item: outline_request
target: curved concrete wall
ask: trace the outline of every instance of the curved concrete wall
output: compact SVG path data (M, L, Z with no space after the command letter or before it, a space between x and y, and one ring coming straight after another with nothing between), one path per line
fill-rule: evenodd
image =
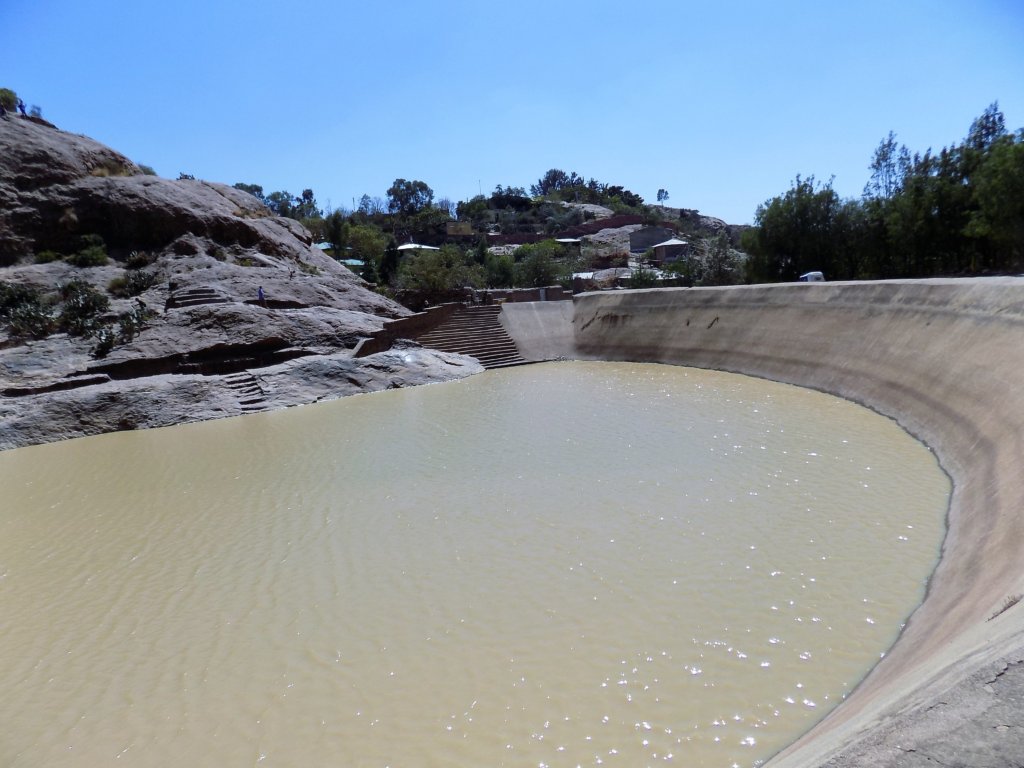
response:
M925 598L894 647L843 704L769 765L913 765L944 739L962 753L964 739L974 740L972 749L990 758L1024 756L1024 728L987 722L1008 705L1020 721L1024 679L1024 602L994 617L1010 597L1024 592L1024 279L998 279L865 282L603 292L575 297L572 338L553 325L548 329L534 317L521 333L564 342L558 357L661 362L737 372L813 388L851 399L891 417L934 450L954 486L943 554Z

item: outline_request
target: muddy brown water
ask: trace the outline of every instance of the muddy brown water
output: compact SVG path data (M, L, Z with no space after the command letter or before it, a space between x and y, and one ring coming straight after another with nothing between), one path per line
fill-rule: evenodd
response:
M385 392L283 411L138 433L122 433L0 453L0 722L0 764L11 766L203 766L754 765L787 744L838 703L891 645L924 591L939 554L950 487L931 452L888 420L852 403L811 391L740 376L670 366L574 362L491 371L456 383Z

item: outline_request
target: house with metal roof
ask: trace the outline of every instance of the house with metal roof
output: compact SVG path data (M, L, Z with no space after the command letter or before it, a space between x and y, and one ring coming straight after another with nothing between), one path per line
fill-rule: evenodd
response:
M688 241L673 237L662 242L655 244L652 248L654 252L653 262L660 265L674 262L689 255L690 251L690 246Z

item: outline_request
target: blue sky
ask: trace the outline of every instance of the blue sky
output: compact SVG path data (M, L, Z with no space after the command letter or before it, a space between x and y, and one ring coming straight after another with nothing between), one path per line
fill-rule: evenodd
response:
M465 199L500 184L528 187L552 166L627 187L653 203L660 187L670 191L669 205L693 208L733 223L752 223L758 204L788 189L795 175L831 178L842 197L860 196L873 150L891 129L913 151L959 142L988 104L998 101L1011 131L1024 126L1024 2L1020 0L864 0L833 2L618 2L557 0L497 3L452 1L383 3L309 0L302 3L200 0L0 0L0 86L14 89L62 129L90 136L171 178L183 171L212 181L260 183L266 191L313 189L320 205L347 208L364 193L382 197L395 178L420 179L432 186L436 198Z

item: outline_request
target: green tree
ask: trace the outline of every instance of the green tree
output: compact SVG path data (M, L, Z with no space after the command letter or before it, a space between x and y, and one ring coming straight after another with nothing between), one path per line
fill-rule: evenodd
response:
M569 187L577 177L575 172L568 174L560 169L551 168L535 184L531 185L530 190L531 194L535 197L542 197Z
M491 212L488 199L482 195L477 195L467 201L462 201L457 204L456 209L456 216L459 221L469 221L476 227L480 227L489 222L491 218Z
M16 108L18 101L17 95L13 90L6 88L0 88L0 102L7 110L12 111Z
M993 143L985 160L976 173L973 192L976 205L968 230L973 237L987 240L995 253L995 260L999 266L1016 271L1024 268L1024 129L1015 137L1004 137Z
M641 266L632 272L627 282L627 287L633 289L656 287L658 283L658 278L655 271Z
M606 185L603 189L602 193L599 199L592 201L598 203L607 205L615 209L621 206L630 209L636 209L644 207L644 201L641 196L628 190L621 186Z
M262 203L266 203L266 200L262 185L241 183L235 183L233 187L250 194Z
M524 287L545 287L558 282L560 277L565 271L564 266L558 262L563 256L563 251L561 246L553 240L546 240L538 243L521 246L515 253L516 262L515 279L515 284Z
M294 198L292 216L290 217L300 220L321 218L322 214L315 199L314 193L312 189L304 189L300 196Z
M392 283L398 271L401 260L401 256L394 238L390 238L387 242L386 247L377 270L379 282L389 285Z
M422 244L437 244L443 242L446 236L446 224L451 220L448 211L434 206L428 206L407 217L395 216L399 220L394 222L394 230L401 239L409 239Z
M743 234L742 245L752 256L747 262L747 277L751 280L792 279L802 271L820 268L830 278L881 278L979 274L989 272L1018 272L1024 265L1024 131L1009 135L997 103L992 103L971 125L966 138L959 144L912 155L906 147L898 145L892 132L877 146L870 165L871 174L861 201L840 201L829 184L822 186L798 177L791 190L757 208L756 226Z
M388 238L381 230L370 224L359 224L350 226L348 234L348 244L352 258L363 261L364 265L372 265L375 273L381 272L381 263L385 255L385 251L388 246Z
M491 288L504 288L513 287L515 280L515 263L513 257L508 254L488 254L484 262L486 285Z
M882 140L876 149L870 166L871 176L862 196L869 199L892 199L902 188L904 180L911 167L909 150L904 146L897 146L894 132L890 131L886 139Z
M381 198L377 197L371 198L368 194L364 194L360 199L356 212L365 218L370 218L382 214L387 210L385 202Z
M395 180L391 187L387 190L388 204L388 210L393 214L411 216L430 206L433 200L433 191L425 182L417 180L408 181L400 178Z
M966 141L967 147L980 151L985 151L991 148L1000 139L1006 135L1005 118L999 109L998 102L994 102L987 107L979 118L973 121L970 127Z
M447 244L436 250L424 250L414 252L403 260L398 270L396 283L400 289L414 291L427 294L441 294L468 286L481 287L485 285L486 281L483 269L473 261L472 257L455 245Z
M834 275L835 254L834 225L841 206L839 198L830 181L826 184L819 184L812 176L806 179L797 176L790 190L758 207L755 216L755 228L745 233L744 246L752 254L747 263L747 278L755 282L795 281L802 272L819 269L829 276Z
M740 253L731 248L727 231L723 230L711 238L703 238L698 241L695 255L696 277L697 284L706 286L727 285L735 284L742 281L742 258Z
M280 216L290 218L297 218L295 214L296 208L296 198L289 192L282 190L268 194L265 198L264 202L272 212Z
M530 209L532 205L532 201L527 195L525 189L521 187L504 187L499 184L495 188L491 195L486 201L489 208L496 210L509 209L519 211L525 211Z
M330 243L336 259L342 260L347 258L346 254L350 239L351 231L351 225L347 218L341 211L335 210L325 217L323 230L326 241Z

